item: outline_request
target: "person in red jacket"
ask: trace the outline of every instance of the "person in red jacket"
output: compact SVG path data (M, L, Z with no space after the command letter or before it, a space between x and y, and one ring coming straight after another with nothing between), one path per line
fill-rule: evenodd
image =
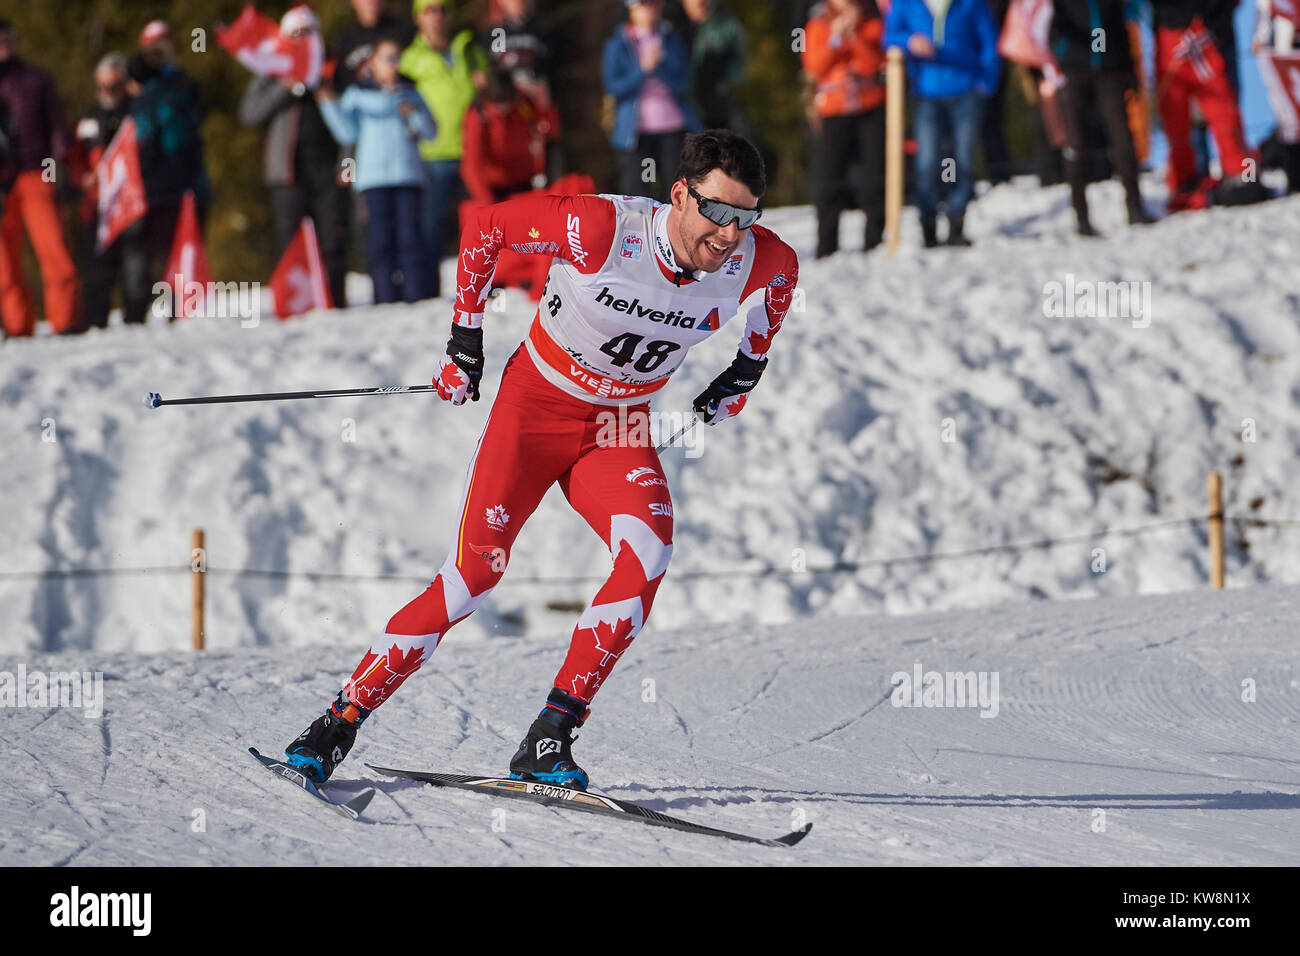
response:
M551 116L540 113L530 101L516 90L509 73L496 66L489 72L487 85L467 112L463 124L462 176L472 201L488 205L543 184L546 164L546 129L551 121Z
M736 359L691 404L701 419L714 425L739 413L767 366L767 354L793 300L799 265L793 249L757 222L766 173L756 147L730 130L711 130L687 139L667 205L641 197L525 195L481 209L462 234L451 337L435 380L439 396L457 405L479 398L484 366L482 342L485 306L501 250L551 257L548 287L531 328L507 364L484 432L474 452L451 551L429 588L396 613L373 642L329 709L286 747L286 761L321 783L348 754L361 722L427 660L448 630L479 607L503 578L516 536L551 486L555 484L611 552L613 570L579 619L547 700L509 764L512 778L587 787L588 775L572 760L572 730L584 722L594 697L645 622L672 555L673 511L666 478L649 434L649 398L666 384L691 347L707 339L733 316L743 325Z
M814 105L820 121L820 167L815 196L818 224L817 258L837 252L840 213L847 207L848 173L856 160L862 160L864 172L852 189L867 217L864 247L868 251L881 243L884 225L885 91L882 78L884 60L882 48L883 23L874 0L830 0L807 21L803 68L817 83Z
M1214 135L1222 170L1222 180L1215 188L1215 200L1226 205L1261 201L1269 196L1256 177L1257 156L1246 143L1237 98L1233 17L1236 4L1231 0L1152 0L1155 30L1157 103L1169 146L1168 180L1170 213L1203 206L1208 200L1208 192L1197 179L1195 155L1191 142L1191 105L1194 98Z

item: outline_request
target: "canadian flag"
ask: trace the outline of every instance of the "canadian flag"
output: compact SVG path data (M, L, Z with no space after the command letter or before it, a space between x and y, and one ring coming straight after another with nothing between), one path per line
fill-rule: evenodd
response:
M312 220L304 217L299 230L278 263L270 281L277 317L283 319L317 308L333 308L329 287Z
M203 310L212 276L199 227L193 191L187 191L184 196L174 233L173 243L163 281L172 285L173 318L188 317Z
M325 62L324 42L318 32L313 32L304 37L292 38L283 36L276 21L258 11L250 4L244 7L239 17L230 26L216 25L215 34L218 44L255 75L275 77L287 77L302 83L309 88L313 88L320 82Z
M147 203L140 168L137 137L133 118L126 117L96 167L98 203L97 250L101 252L110 246L122 232L146 213Z

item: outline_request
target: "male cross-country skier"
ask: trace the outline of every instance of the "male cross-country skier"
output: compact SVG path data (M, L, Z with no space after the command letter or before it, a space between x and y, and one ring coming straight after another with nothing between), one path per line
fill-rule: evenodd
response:
M507 362L493 407L471 462L455 539L431 586L394 615L329 708L285 749L288 762L323 783L349 752L361 722L426 661L448 629L474 612L501 579L515 538L550 486L557 482L568 501L609 547L613 571L577 622L566 657L543 707L509 764L510 777L587 788L588 778L571 753L572 731L583 724L594 696L645 622L672 552L673 510L657 451L647 439L650 397L664 386L687 352L738 313L745 324L736 358L692 403L696 414L711 425L738 414L765 369L767 353L791 303L799 268L794 251L757 222L765 180L763 161L751 142L724 129L688 137L668 203L627 196L524 196L482 208L463 230L451 337L434 383L439 396L455 405L480 398L484 307L501 250L554 257L539 309L523 342Z

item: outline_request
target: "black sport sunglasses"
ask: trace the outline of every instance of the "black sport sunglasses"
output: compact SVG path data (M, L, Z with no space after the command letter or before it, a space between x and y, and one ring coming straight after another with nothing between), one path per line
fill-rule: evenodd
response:
M748 209L701 196L693 187L686 183L689 195L696 200L700 213L706 218L720 227L725 227L734 220L741 231L746 230L753 226L763 213L760 208Z

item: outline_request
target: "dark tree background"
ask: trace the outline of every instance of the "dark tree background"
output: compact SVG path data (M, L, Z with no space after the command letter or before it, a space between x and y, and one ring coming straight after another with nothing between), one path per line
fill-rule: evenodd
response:
M0 11L18 27L20 56L54 73L70 126L93 99L92 71L99 58L108 51L134 52L141 27L153 18L165 19L173 28L179 65L199 81L207 111L203 128L207 170L215 190L207 230L208 251L217 280L265 280L274 264L273 232L267 194L261 182L261 131L239 125L235 110L251 74L216 44L212 24L233 22L245 0L1 0ZM799 56L794 49L794 30L803 26L810 0L717 0L743 22L749 38L748 82L739 95L759 138L776 162L765 203L772 206L808 202L809 131L804 116ZM613 188L611 155L602 121L600 54L605 38L626 15L623 0L538 0L537 9L550 26L558 49L554 88L566 131L562 146L566 169L591 173L601 189ZM353 18L349 0L313 0L327 43ZM487 21L491 0L464 0L454 6L459 24L481 28ZM1014 149L1023 138L1019 96L1014 94L1007 108ZM277 20L292 4L287 0L261 0L253 5ZM387 9L399 17L411 16L410 0L388 0Z

